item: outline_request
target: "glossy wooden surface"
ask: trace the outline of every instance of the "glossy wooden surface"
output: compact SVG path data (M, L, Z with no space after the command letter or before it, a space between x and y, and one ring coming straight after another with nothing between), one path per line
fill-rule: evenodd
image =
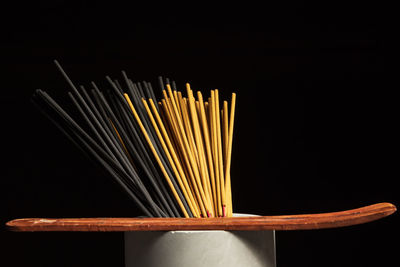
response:
M215 218L104 218L68 218L60 219L38 218L32 218L18 219L10 221L6 224L9 230L14 231L83 231L94 232L99 231L103 232L114 231L161 231L184 230L239 230L243 231L266 230L304 230L341 227L355 225L370 222L387 216L395 212L396 208L393 204L387 203L379 203L359 208L337 212L313 214L271 216L243 217Z

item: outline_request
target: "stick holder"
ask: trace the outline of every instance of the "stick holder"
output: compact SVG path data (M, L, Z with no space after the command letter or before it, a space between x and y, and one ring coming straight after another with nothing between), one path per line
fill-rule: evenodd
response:
M370 222L383 218L395 212L397 207L390 203L379 203L359 208L336 212L312 214L269 216L253 216L222 218L86 218L64 218L60 219L38 218L15 219L6 223L8 229L12 231L49 231L124 232L125 244L125 267L153 267L157 266L170 267L225 266L234 267L238 266L255 267L276 267L275 252L275 230L306 230L342 227Z

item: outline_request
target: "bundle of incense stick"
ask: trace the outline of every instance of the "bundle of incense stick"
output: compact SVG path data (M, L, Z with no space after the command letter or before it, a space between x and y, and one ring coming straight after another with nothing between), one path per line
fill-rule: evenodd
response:
M210 91L210 96L205 99L199 90L195 95L188 82L185 89L186 95L177 89L175 82L159 77L159 83L162 94L161 100L157 101L151 82L134 82L122 71L123 83L106 76L110 88L102 92L93 81L89 92L84 86L77 88L56 60L56 65L72 89L68 94L78 114L78 121L73 118L47 93L38 88L32 98L34 103L62 132L86 154L108 172L145 214L150 217L221 217L232 216L232 201L230 172L236 96L233 92L229 111L227 100L220 105L219 93L217 89Z

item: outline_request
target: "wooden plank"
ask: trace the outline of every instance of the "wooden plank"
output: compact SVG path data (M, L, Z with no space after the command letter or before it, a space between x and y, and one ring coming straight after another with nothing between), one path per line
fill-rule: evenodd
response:
M342 227L360 224L370 222L388 216L396 211L396 207L390 203L379 203L359 208L337 212L313 214L270 216L244 217L208 218L74 218L54 219L36 218L16 219L6 223L9 230L14 231L73 231L96 232L133 231L155 231L200 230L237 230L244 231L267 230L305 230Z

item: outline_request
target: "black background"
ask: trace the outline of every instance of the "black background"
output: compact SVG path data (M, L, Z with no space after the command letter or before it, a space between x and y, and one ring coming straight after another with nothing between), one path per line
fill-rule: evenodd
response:
M106 87L105 74L118 79L123 69L135 80L148 80L156 84L158 74L174 78L180 88L189 81L194 89L206 92L217 87L226 100L232 91L238 94L232 165L234 208L236 212L271 215L323 212L349 209L379 202L399 203L396 182L398 158L397 133L398 116L394 80L390 74L394 29L389 5L351 2L326 4L291 4L256 6L250 3L230 4L220 8L206 3L187 3L175 8L168 3L146 7L133 3L125 6L115 2L103 4L85 1L75 4L64 1L35 1L35 4L18 3L12 7L3 8L1 54L2 80L0 92L2 145L1 204L1 262L16 266L123 266L123 237L121 233L8 233L3 225L10 219L27 217L128 217L141 215L139 211L106 174L89 162L29 101L34 89L41 88L69 108L68 87L52 61L57 58L76 84L88 84L93 80ZM399 216L395 214L387 218L367 224L335 229L285 232L277 232L277 266L394 266L398 263L396 226Z

